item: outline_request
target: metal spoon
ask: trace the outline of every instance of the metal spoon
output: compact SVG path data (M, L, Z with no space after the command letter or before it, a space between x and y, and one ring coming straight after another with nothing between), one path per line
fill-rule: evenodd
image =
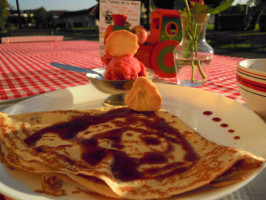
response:
M96 78L95 75L96 75L100 76L98 78L104 79L104 75L98 72L91 70L92 69L83 68L75 66L74 66L63 64L52 62L50 62L50 65L56 67L63 69L77 72L86 73L87 76L89 77Z

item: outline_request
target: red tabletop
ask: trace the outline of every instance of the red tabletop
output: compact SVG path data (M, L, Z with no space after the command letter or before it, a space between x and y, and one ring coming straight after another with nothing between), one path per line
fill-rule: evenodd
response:
M43 93L89 83L86 77L84 74L60 69L50 66L50 61L73 65L88 68L103 67L99 54L99 43L92 41L62 41L60 42L21 43L5 44L0 44L0 100L9 100L37 95ZM237 63L244 58L231 57L215 55L211 65L209 79L205 85L199 88L224 95L225 96L237 100L242 100L236 84L235 75ZM167 79L173 81L175 79Z

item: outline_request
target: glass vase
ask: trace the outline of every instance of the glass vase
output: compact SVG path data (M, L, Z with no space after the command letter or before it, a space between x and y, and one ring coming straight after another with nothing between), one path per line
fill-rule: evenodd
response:
M210 15L211 14L194 14L188 15L184 14L180 16L181 20L182 28L182 39L178 46L176 46L173 53L176 71L177 77L177 85L196 87L203 85L207 81L209 73L209 67L214 54L213 48L207 43L206 38L206 28Z

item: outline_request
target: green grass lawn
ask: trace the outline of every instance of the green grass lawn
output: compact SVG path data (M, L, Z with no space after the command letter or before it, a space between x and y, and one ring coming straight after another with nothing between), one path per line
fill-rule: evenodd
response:
M223 40L225 41L217 40L208 40L207 42L215 49L219 49L229 51L247 52L251 52L255 53L264 54L266 55L266 43L264 42L259 43L257 42L255 43L250 40L250 38L260 37L266 37L266 33L264 32L259 32L259 25L257 24L255 31L251 32L245 31L227 31L229 32L224 31L223 30L224 34L231 34L238 38L248 38L247 40L243 39L245 41L239 42L235 40ZM212 32L214 28L214 24L208 24L207 26L207 30L208 32Z
M64 40L87 40L98 41L99 37L99 29L97 28L69 28L71 29L56 30L54 33L54 34L59 35L64 35Z

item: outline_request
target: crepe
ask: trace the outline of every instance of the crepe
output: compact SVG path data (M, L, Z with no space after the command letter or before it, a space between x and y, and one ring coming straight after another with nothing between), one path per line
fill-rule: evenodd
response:
M210 183L218 185L230 183L230 179L222 180L223 175L231 175L237 172L259 168L266 160L245 151L219 145L204 138L176 116L164 110L145 112L139 112L126 107L102 108L80 111L72 110L28 113L15 115L0 114L0 128L1 160L5 165L31 173L40 174L44 193L56 196L64 195L59 179L73 182L88 191L98 193L107 197L131 199L155 199L164 198L190 191Z

